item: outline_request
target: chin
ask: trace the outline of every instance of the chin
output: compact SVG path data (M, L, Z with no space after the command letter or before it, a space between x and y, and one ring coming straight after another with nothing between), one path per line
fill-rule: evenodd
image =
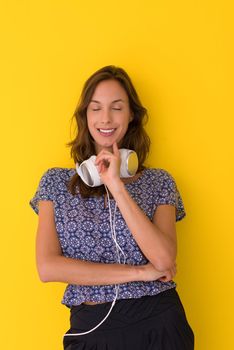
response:
M104 147L109 148L113 146L114 142L116 142L116 140L110 141L112 140L104 142L103 142L97 145L100 147Z
M97 143L96 144L96 148L100 150L104 148L108 148L112 149L113 144L116 142L118 146L118 149L121 144L121 140L115 139L113 140L107 140L103 142Z
M110 149L108 148L112 149L112 147L113 143L108 143L104 144L96 144L95 148L96 148L97 153L99 153L102 149L107 148L105 149Z

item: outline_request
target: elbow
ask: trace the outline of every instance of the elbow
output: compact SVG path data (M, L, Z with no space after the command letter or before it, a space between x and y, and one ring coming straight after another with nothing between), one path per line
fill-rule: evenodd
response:
M39 264L37 267L39 278L41 282L46 283L46 282L50 282L48 267L48 265L46 264Z
M57 270L58 272L59 267L58 262L60 258L60 255L54 255L46 258L40 259L37 262L37 268L39 277L41 281L45 283L48 282L53 282L57 281L58 275Z
M153 258L151 262L155 268L157 270L161 272L166 271L171 269L175 266L176 262L177 251L176 247L172 247L174 248L169 251L165 252L160 255L159 255L156 257Z
M160 272L166 271L172 269L170 268L174 267L175 263L175 259L168 258L166 259L160 259L153 262L152 263L156 270Z
M39 275L40 281L44 283L49 282L49 278L48 280L47 276L40 274Z

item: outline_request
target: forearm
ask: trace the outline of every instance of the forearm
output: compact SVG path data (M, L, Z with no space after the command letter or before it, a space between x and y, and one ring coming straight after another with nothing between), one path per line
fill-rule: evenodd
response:
M111 264L97 263L75 259L62 256L53 256L46 260L40 267L39 272L40 277L43 282L62 282L71 284L88 285L101 285L116 284L140 280L144 279L143 268L145 267L119 264ZM160 272L157 278L161 277Z
M176 248L174 242L165 234L153 223L150 220L146 215L130 196L123 183L117 187L113 187L111 191L117 203L118 207L130 230L142 251L149 261L154 265L157 270L162 271L170 268L174 264L176 257Z

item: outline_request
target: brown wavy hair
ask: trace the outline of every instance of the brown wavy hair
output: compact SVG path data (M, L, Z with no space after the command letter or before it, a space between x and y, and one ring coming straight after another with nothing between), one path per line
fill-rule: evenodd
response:
M142 171L145 167L144 162L148 154L150 145L150 141L149 137L144 129L144 125L148 119L147 110L141 103L139 98L130 78L123 68L110 65L100 69L90 76L84 85L79 101L74 113L73 117L76 121L77 133L74 139L66 145L72 148L71 149L70 153L75 163L78 162L79 164L93 155L96 154L94 142L89 132L87 124L87 109L96 88L99 83L104 80L117 80L125 90L128 96L130 110L133 115L133 119L129 124L127 131L121 142L120 148L125 148L133 150L137 153L139 162L138 171ZM96 187L90 187L86 185L76 173L70 180L68 183L68 188L71 194L75 195L77 186L82 197L89 197L94 195L99 196L106 192L103 185Z

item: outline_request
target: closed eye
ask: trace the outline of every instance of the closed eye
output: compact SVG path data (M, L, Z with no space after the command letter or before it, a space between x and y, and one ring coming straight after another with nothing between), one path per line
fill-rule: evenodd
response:
M119 111L123 109L122 108L112 107L112 111L113 110ZM93 108L90 110L94 111L98 111L102 109L100 108Z

